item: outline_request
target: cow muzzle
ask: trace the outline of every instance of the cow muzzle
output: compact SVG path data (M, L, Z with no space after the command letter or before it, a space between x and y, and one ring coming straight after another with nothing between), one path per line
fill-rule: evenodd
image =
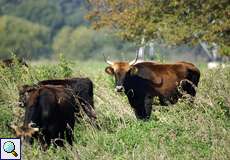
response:
M122 86L116 86L115 89L116 92L123 92L124 91L124 87Z

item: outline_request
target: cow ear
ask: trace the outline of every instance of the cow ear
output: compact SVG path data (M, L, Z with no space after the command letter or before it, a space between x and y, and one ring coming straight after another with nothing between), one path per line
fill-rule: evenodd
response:
M138 68L134 66L132 66L130 70L130 74L133 75L137 75L138 73Z
M27 89L28 85L22 85L18 84L17 87L17 88L19 91L26 90L26 87Z
M110 66L109 66L105 68L105 72L110 75L113 75L114 73L114 71L112 67Z
M37 85L33 85L31 86L27 86L26 91L29 92L37 90L39 87Z

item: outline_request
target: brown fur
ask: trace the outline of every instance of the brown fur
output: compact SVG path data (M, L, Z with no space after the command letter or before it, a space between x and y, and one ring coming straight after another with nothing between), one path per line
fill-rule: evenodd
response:
M182 87L189 95L195 96L196 92L194 87L186 81L180 82L185 79L192 82L197 88L200 76L200 71L193 64L188 62L181 61L174 64L163 64L152 62L142 62L132 65L127 62L114 62L111 66L106 67L105 72L115 77L116 89L118 91L125 91L131 105L134 108L137 118L145 119L149 117L151 113L152 97L158 96L162 105L166 105L168 101L171 103L176 103L179 97L183 96L178 92L177 88L180 84L184 85Z
M64 139L64 135L66 132L66 138L68 142L72 145L73 135L72 131L74 127L75 119L74 115L76 103L75 99L71 91L62 86L46 85L41 86L23 86L21 90L20 89L20 94L25 94L26 96L24 98L25 114L24 123L22 127L21 127L16 130L16 134L23 136L27 136L28 139L35 133L30 129L29 124L33 124L41 130L42 134L38 137L40 141L43 145L48 145L52 142L50 141L59 138ZM63 146L63 142L60 142L56 145Z

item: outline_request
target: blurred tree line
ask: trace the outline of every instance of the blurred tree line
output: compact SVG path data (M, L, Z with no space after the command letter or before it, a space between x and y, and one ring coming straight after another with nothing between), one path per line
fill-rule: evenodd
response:
M89 22L84 19L84 15L89 11L90 7L88 2L84 0L8 0L0 0L0 58L4 58L9 57L10 53L12 52L21 57L31 58L48 57L56 56L55 54L63 53L66 57L74 57L82 59L86 59L100 57L102 52L112 52L114 53L122 51L128 51L132 49L131 44L126 44L111 35L109 31L105 29L99 32L89 28Z
M108 27L112 29L121 37L126 40L140 43L144 38L145 42L158 41L172 45L189 44L197 44L201 41L211 43L216 43L220 48L220 53L223 55L230 55L230 0L189 0L185 1L181 0L108 0L89 0L92 5L93 9L87 17L92 21L95 29L99 29L104 27Z

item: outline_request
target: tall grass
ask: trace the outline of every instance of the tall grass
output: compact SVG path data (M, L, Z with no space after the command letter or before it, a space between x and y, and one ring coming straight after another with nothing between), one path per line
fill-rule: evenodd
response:
M51 146L45 153L40 149L39 145L36 141L32 146L23 144L23 159L34 160L40 159L44 160L53 159L85 159L111 160L130 159L136 160L163 159L230 159L230 68L210 70L203 69L199 85L195 102L192 104L185 100L180 100L177 104L166 107L156 106L156 111L152 113L151 119L147 122L137 121L125 95L121 94L116 94L113 90L113 79L104 73L105 65L98 62L76 62L76 64L71 66L64 58L57 64L41 64L27 68L16 66L13 68L0 68L0 137L12 137L14 136L6 126L12 121L19 124L23 122L22 121L24 110L17 107L18 93L17 86L24 84L32 84L44 79L84 76L90 77L94 83L94 95L95 105L99 123L101 130L96 130L83 120L81 124L76 124L74 132L75 139L73 147L60 148L56 149Z

